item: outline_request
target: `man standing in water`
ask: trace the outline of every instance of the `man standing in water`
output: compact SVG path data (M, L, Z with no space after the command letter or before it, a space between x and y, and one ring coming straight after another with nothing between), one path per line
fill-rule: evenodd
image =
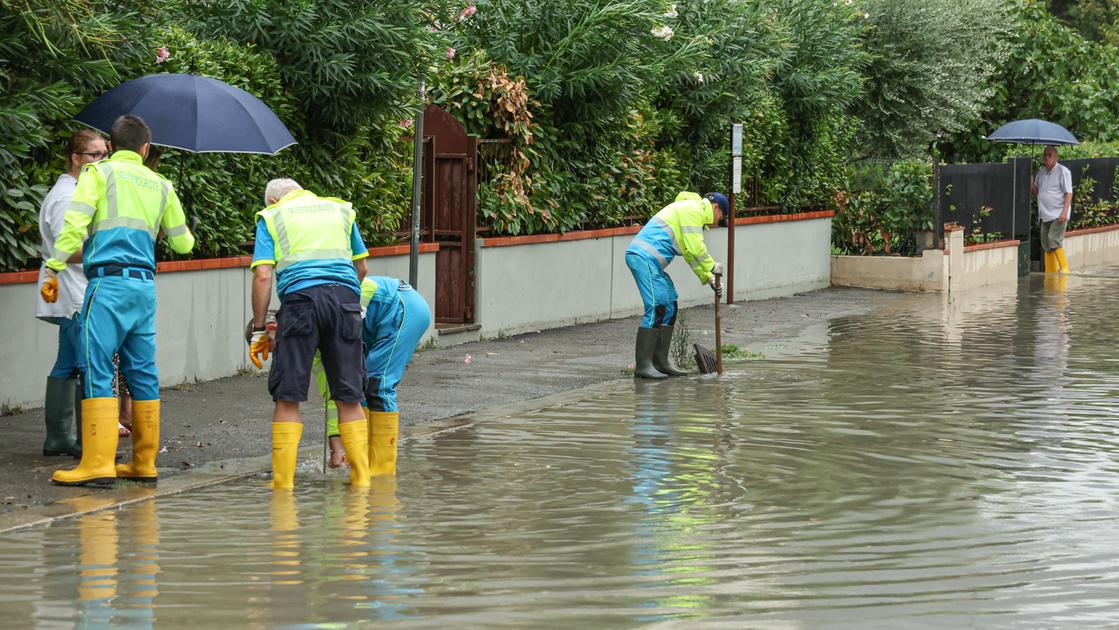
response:
M358 230L352 205L340 199L317 196L290 179L274 179L267 184L265 194L266 208L259 212L252 266L254 277L252 289L253 318L249 352L251 361L260 369L272 350L265 326L274 269L281 306L277 316L277 343L267 385L275 403L272 425L273 489L293 489L297 451L303 428L299 403L306 401L314 356L319 351L330 390L337 405L341 438L350 470L351 485L370 486L368 431L365 413L361 406L366 382L361 341L362 320L360 303L361 283L366 274L367 251Z
M1048 145L1044 148L1043 159L1043 167L1039 170L1031 184L1031 190L1037 196L1039 216L1041 223L1041 246L1044 252L1044 271L1068 273L1069 269L1063 246L1063 241L1068 221L1070 217L1073 192L1071 173L1069 169L1057 162L1058 156L1056 147Z
M714 261L708 253L703 237L703 230L719 224L729 208L729 202L725 195L714 191L701 198L697 193L681 192L674 202L657 213L639 232L626 250L625 260L635 280L644 305L644 316L637 334L635 354L635 377L657 379L687 374L672 366L668 356L677 312L677 294L671 279L665 270L676 254L682 254L701 283L707 284L721 297L722 287L715 277L722 275L722 265Z

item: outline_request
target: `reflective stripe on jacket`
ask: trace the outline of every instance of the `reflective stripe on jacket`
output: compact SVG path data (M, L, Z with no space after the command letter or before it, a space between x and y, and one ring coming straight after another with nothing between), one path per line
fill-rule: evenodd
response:
M173 251L181 253L192 251L195 240L187 226L180 202L170 182L144 166L141 156L133 151L118 150L107 160L86 165L80 174L75 192L65 216L65 226L55 243L46 264L57 271L64 269L66 262L82 245L88 235L91 241L83 255L83 263L86 268L112 263L139 266L155 269L154 242L162 226Z
M705 226L714 222L714 212L710 202L696 193L684 191L680 193L674 202L660 211L642 228L626 251L652 257L664 270L676 255L682 255L701 283L709 282L715 262L708 253L703 237Z
M351 204L336 198L320 197L306 190L298 190L290 193L278 202L257 213L263 219L274 244L277 273L294 263L307 260L340 260L350 264L352 258L351 235L356 215Z

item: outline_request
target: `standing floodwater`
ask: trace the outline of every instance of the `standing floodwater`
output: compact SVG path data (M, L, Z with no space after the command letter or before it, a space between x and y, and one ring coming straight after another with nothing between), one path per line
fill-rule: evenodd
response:
M142 627L306 627L363 620L404 622L431 627L619 627L656 624L786 627L1065 627L1119 622L1119 402L1119 277L1029 278L1014 292L908 297L875 314L820 322L798 337L760 346L766 361L730 364L726 377L614 384L571 396L572 403L403 444L398 478L359 493L333 480L303 479L293 494L273 493L258 479L11 532L0 537L0 619L12 627L118 624Z

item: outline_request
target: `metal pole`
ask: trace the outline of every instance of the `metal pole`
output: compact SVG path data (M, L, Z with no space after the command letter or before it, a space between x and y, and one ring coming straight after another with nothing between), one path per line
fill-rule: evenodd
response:
M418 288L418 261L421 225L420 224L420 210L423 164L423 146L424 138L423 133L424 109L426 100L424 79L421 77L419 81L419 100L414 127L414 156L412 202L411 231L409 262L409 283L413 288Z
M735 204L734 183L734 158L733 139L734 131L731 131L732 138L731 161L731 208L727 211L726 224L726 304L734 304L734 208ZM720 374L723 373L721 368Z

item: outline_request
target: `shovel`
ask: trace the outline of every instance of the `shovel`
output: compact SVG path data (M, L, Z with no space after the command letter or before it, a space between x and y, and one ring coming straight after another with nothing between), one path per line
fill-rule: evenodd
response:
M707 374L714 373L723 374L722 346L721 341L721 320L719 309L720 295L716 294L714 302L715 318L716 351L714 354L709 350L699 344L694 344L696 362L701 374ZM721 274L715 274L715 281L717 285L721 283Z

